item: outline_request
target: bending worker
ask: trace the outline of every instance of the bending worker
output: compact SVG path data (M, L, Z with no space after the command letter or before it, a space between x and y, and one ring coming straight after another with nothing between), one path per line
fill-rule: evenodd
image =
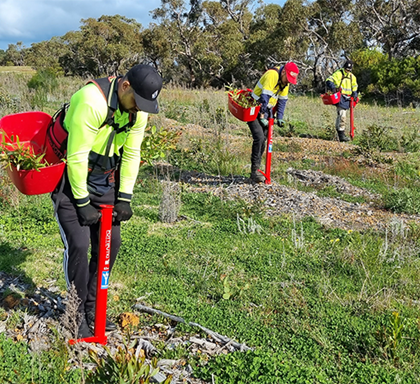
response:
M356 77L352 72L353 67L353 63L351 60L347 60L342 68L339 69L326 79L326 88L333 93L341 91L341 97L339 103L336 104L337 112L336 124L335 124L338 136L340 142L346 142L350 140L345 134L346 116L346 112L350 107L350 101L352 96L355 101L358 95L358 87Z
M64 269L66 281L69 289L74 283L79 300L80 323L78 337L84 338L93 336L92 330L94 326L98 254L100 205L107 204L114 206L114 221L112 227L110 258L110 272L114 263L121 244L120 223L129 220L133 213L130 204L140 164L140 150L149 113L158 113L157 99L162 86L162 79L155 69L148 65L136 65L129 70L125 76L97 79L90 82L73 95L63 123L64 129L68 132L67 151L67 164L62 185L53 192L51 196L56 210L56 216L64 246ZM106 318L106 331L116 330L116 325ZM89 262L88 257L89 246L91 246L91 256Z
M274 67L266 71L260 79L252 92L252 97L260 103L261 107L257 119L248 123L253 139L251 159L251 180L255 182L264 182L265 178L263 174L258 171L261 164L261 159L264 152L268 133L268 119L272 110L275 106L276 122L279 127L284 127L283 116L288 98L289 84L296 84L299 71L297 65L293 62L289 62L282 66Z

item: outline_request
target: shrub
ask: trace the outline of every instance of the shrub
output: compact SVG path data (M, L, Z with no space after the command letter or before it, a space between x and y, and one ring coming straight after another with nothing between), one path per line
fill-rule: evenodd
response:
M148 384L150 379L160 371L157 367L157 359L153 358L150 364L147 363L144 355L137 356L134 350L127 345L123 347L119 347L114 356L108 347L104 347L107 354L106 358L99 357L96 351L90 351L91 360L98 366L95 370L89 373L86 383L129 384L141 383ZM162 384L169 384L173 377L169 375Z
M51 70L47 69L45 70L41 70L37 71L35 75L29 80L28 84L28 88L38 90L43 90L47 92L50 92L59 85L55 73Z
M397 141L391 134L391 128L387 127L381 126L375 124L367 127L363 132L359 139L359 147L365 151L370 152L375 150L384 151L394 151L398 149Z
M385 198L385 208L389 209L397 213L420 214L420 188L416 187L417 188L404 188L397 190L391 191Z
M152 164L152 161L164 158L166 156L166 152L170 150L174 150L176 147L176 143L178 140L179 135L177 132L173 132L162 129L158 131L155 125L146 129L144 138L141 147L142 160L146 162L150 165Z

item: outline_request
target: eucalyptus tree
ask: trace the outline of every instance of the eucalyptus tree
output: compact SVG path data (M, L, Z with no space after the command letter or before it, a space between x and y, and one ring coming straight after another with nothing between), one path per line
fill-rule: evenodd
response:
M164 78L170 76L173 71L173 65L174 63L172 59L170 43L168 39L167 32L164 26L158 24L150 23L148 28L141 33L141 38L143 49L144 61L152 65L160 72L164 74Z
M273 26L265 39L265 44L259 43L262 50L266 53L268 65L273 64L280 64L292 60L303 64L307 54L308 48L308 39L305 33L307 26L306 26L309 10L306 4L301 0L287 0L283 7L278 9L273 9L270 13L277 12L277 24L269 23ZM267 6L264 15L264 23L266 24L267 16L267 12L270 6Z
M277 54L284 44L279 35L281 6L275 4L261 5L254 13L250 26L250 32L249 37L245 43L246 51L249 56L249 61L252 62L252 66L248 71L249 81L254 85L255 81L261 76L264 70L280 58Z
M387 54L389 59L405 57L409 55L418 55L420 52L420 0L355 0L354 15L362 31L367 46L375 48L379 47Z
M202 5L200 0L191 0L187 3L182 0L161 0L161 6L152 11L152 17L164 28L172 56L173 62L173 66L177 68L179 80L185 83L189 86L196 86L201 84L202 65L201 60L205 53L202 34Z
M49 70L56 74L62 74L63 70L58 59L68 53L68 46L64 43L60 37L54 37L48 41L44 41L37 43L32 43L30 48L26 49L25 54L25 64L32 67L37 70Z
M4 50L0 49L0 65L5 65L6 63L4 59L6 52Z
M8 47L5 52L3 59L7 66L8 65L21 66L25 65L25 52L27 48L24 46L23 42L18 42L15 44L9 44Z
M69 32L63 36L63 40L67 46L69 52L60 58L60 63L66 73L83 76L96 77L107 75L114 75L123 73L134 64L138 63L142 57L141 34L142 26L134 20L118 15L113 16L102 16L97 19L82 19L82 25L79 31L73 31Z
M343 0L338 2L334 0L317 0L312 3L308 3L307 7L309 11L306 17L306 24L303 25L305 35L309 40L309 47L307 53L307 61L312 67L314 88L319 91L323 90L326 77L340 66L345 59L350 57L351 52L361 47L363 42L362 35L360 31L358 23L354 20L352 0Z
M287 0L282 8L269 5L259 9L255 16L252 28L251 41L249 48L254 60L260 69L263 65L282 64L291 60L297 63L301 71L299 83L307 88L313 87L318 91L323 90L325 79L353 49L361 44L361 35L352 18L351 10L352 5L351 0L343 0L339 2L332 0L317 0L312 2L303 0Z
M251 9L255 2L254 0L240 0L230 1L223 0L221 1L207 1L203 3L204 19L204 29L206 37L206 63L214 85L220 85L226 83L245 83L249 78L249 73L254 68L254 64L250 59L250 55L246 50L246 42L249 38L250 34L250 27L253 17Z
M227 14L229 18L233 21L237 29L242 35L245 41L249 36L249 28L252 15L249 11L256 2L255 0L220 0L220 4L222 8Z
M174 67L178 69L180 76L188 86L195 86L212 85L217 86L240 79L241 81L247 78L248 68L253 65L249 61L249 55L246 51L244 43L249 37L249 27L252 20L252 15L250 8L257 2L253 0L227 0L211 1L191 0L161 0L161 6L152 13L153 17L159 22L166 32L166 37L169 42L174 63Z

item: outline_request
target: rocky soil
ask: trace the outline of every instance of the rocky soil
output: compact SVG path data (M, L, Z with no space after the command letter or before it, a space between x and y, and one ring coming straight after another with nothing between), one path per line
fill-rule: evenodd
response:
M20 277L12 276L0 271L0 297L4 297L1 303L4 310L0 312L0 332L13 340L27 342L30 350L35 353L51 348L51 344L55 337L53 329L57 330L66 340L74 339L75 329L70 329L68 319L65 319L68 300L53 283L47 288L39 288L35 289L23 281ZM205 384L205 382L192 377L192 367L182 359L177 360L161 359L157 350L154 346L155 341L164 344L169 350L182 346L188 349L190 353L210 356L218 354L224 354L241 349L248 349L245 345L239 345L234 341L205 329L208 337L201 337L202 333L186 335L179 335L176 331L176 321L169 321L169 324L156 324L152 326L142 327L140 331L134 331L126 332L128 326L139 324L139 316L148 316L151 311L146 306L142 312L133 308L133 312L121 314L117 320L119 327L117 331L107 332L107 346L113 355L129 341L135 355L145 354L147 363L155 355L158 359L159 373L153 377L151 382L160 383L164 381L169 374L173 376L171 383ZM100 356L106 356L104 348L99 344L81 342L70 348L70 366L80 367L78 353L87 354L89 350L95 352ZM89 371L95 367L94 363L83 363L84 368ZM160 312L163 316L168 315L169 320L173 316ZM200 325L196 324L198 331L203 329ZM15 321L18 315L20 320ZM174 318L179 321L183 319Z
M411 222L420 223L420 216L416 215L397 214L378 208L375 202L378 196L366 190L355 187L338 177L328 175L318 171L305 171L289 168L286 173L292 178L305 185L321 188L326 185L334 187L337 192L357 197L363 196L369 203L350 203L336 198L320 197L314 192L305 192L273 182L269 185L252 183L248 178L240 177L228 177L214 176L191 172L181 174L181 181L186 184L189 191L194 192L211 193L222 198L229 200L241 199L252 204L257 204L264 209L266 215L271 216L285 214L292 215L296 218L311 216L327 227L336 227L347 230L365 230L369 229L384 230L389 226L398 223L405 225Z
M327 227L336 227L348 230L384 230L391 225L405 225L411 222L420 223L420 215L397 214L384 210L378 202L379 196L367 190L355 187L342 178L318 171L288 168L285 175L296 188L281 185L273 181L270 185L252 183L248 178L237 176L230 177L209 175L195 172L181 172L180 181L192 192L212 193L228 200L241 199L247 202L259 204L265 211L268 216L287 214L300 218L310 215ZM275 131L272 144L279 149L273 151L272 164L302 160L321 166L327 166L341 161L343 168L355 165L373 174L380 175L388 171L392 162L403 158L405 154L393 153L376 154L366 153L350 143L343 143L311 138L279 137ZM320 197L314 192L303 192L296 187L300 184L320 190L326 187L333 188L337 193L363 198L366 203L350 203L337 198ZM225 131L223 138L233 151L246 147L250 150L252 141L251 137L234 136ZM190 124L182 130L192 136L211 134L199 126ZM179 124L170 120L169 126L175 129Z

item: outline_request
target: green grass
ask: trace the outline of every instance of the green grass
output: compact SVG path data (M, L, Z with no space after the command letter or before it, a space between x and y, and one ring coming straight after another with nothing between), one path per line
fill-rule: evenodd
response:
M134 204L136 216L123 226L123 243L111 282L118 286L119 301L108 300L111 314L130 310L137 297L147 296L148 305L180 316L235 339L255 349L247 354L237 353L216 358L206 365L196 356L188 356L198 375L208 380L212 373L218 383L256 382L269 383L271 378L284 382L311 380L318 383L349 382L359 375L361 382L391 382L398 375L409 383L420 378L417 366L420 336L418 312L408 303L418 299L419 285L418 240L414 232L401 235L397 230L386 238L377 234L325 229L310 218L298 223L285 217L267 219L257 213L252 216L262 229L261 234L243 234L237 228L236 215L246 218L241 202L223 203L212 195L183 193L182 213L196 221L185 220L170 226L158 222L157 215L159 193L141 192L153 188L146 185L138 191ZM20 258L12 257L13 252L18 252L11 230L3 234L2 243L7 245L0 259L3 266L8 264L11 270L31 277L30 269L58 245L56 237L49 231L31 236L38 224L28 215L21 218L26 240L19 244L27 249ZM393 344L392 312L398 312L403 320L402 338ZM59 258L54 257L52 263L43 265L45 280L49 272L60 268ZM226 274L230 293L229 299L222 298L226 287L222 279ZM1 225L11 226L5 220L12 212L3 210ZM180 325L179 332L198 331ZM44 248L35 262L29 257ZM47 206L42 213L48 214Z
M228 202L211 194L182 191L181 215L187 218L170 225L159 222L158 211L162 193L155 169L144 165L141 169L133 200L134 217L122 226L123 243L111 279L108 308L112 317L131 309L137 298L142 297L147 305L193 321L253 348L250 352L227 353L213 358L191 353L190 348L166 349L160 342L161 358L186 358L193 367L195 375L209 382L222 383L418 383L420 379L420 319L418 309L420 297L420 232L418 227L403 227L397 221L384 233L348 231L325 228L310 217L298 222L288 215L265 218L263 204L250 204L239 200ZM160 126L178 124L184 128L179 147L167 159L182 170L194 170L216 175L247 175L251 140L248 127L226 113L226 93L212 90L191 91L173 88L162 93L162 114L151 117L151 123ZM49 196L22 196L3 177L0 188L0 270L19 275L38 286L53 277L61 289L66 289L61 264L62 245ZM289 167L318 170L344 178L354 185L379 194L379 204L399 212L418 213L418 153L404 154L391 162L371 159L373 166L356 163L354 151L348 149L341 153L318 154L326 158L319 160L303 157L273 164L273 181L305 190L315 190L289 181L284 171ZM290 97L285 118L296 127L289 141L275 142L275 151L295 155L305 150L291 139L295 136L309 135L326 138L335 113L315 97ZM71 382L79 377L80 370L66 370L67 350L58 336L52 350L38 356L26 353L25 344L13 344L3 336L0 340L0 351L10 364L20 367L24 379L18 379L0 367L0 376L12 382L31 383L31 360L41 367L53 353L56 371L45 371L45 380L33 375L39 382L53 382L60 372ZM358 104L358 135L374 124L393 124L403 130L417 129L419 112ZM46 104L45 110L51 110L79 84L76 80L55 92L54 102ZM364 202L361 198L337 193L332 187L317 190L318 195L333 197L352 202ZM9 89L22 101L18 108L32 101L20 91L27 86L19 78ZM252 221L260 228L259 233L249 233L238 228L238 218ZM155 316L141 316L141 325L151 325L168 320ZM176 327L179 334L200 332L182 323ZM205 128L197 132L189 124L198 124ZM180 171L174 171L168 176L176 180ZM17 106L10 104L3 112ZM176 124L164 118L177 119ZM21 318L17 315L14 321L18 324Z
M28 353L28 348L25 342L15 342L4 335L0 333L0 382L5 383L25 384L36 383L43 384L58 383L75 384L82 381L80 370L72 369L67 360L69 357L66 347L62 341L57 341L55 347L48 351L37 353Z
M188 321L194 321L255 348L255 352L218 357L208 365L202 365L197 357L193 359L197 374L210 381L212 373L220 383L255 382L270 383L270 377L282 382L311 380L319 383L340 382L352 382L354 375L359 375L361 382L393 381L397 375L412 383L420 377L417 368L419 333L417 312L408 306L402 305L409 297L416 298L419 293L417 251L417 238L396 238L391 241L372 233L363 234L338 230L325 230L311 219L296 224L286 218L270 219L254 218L263 229L262 235L254 234L244 235L238 231L235 218L237 214L243 214L240 204L224 204L210 195L185 194L183 198L183 213L192 216L198 223L181 222L170 227L164 226L148 216L125 228L123 246L117 268L118 275L134 275L125 289L134 297L152 293L147 300L147 304L184 317ZM395 346L391 345L393 314L396 310L404 320L403 337ZM231 294L228 300L222 298L225 288L222 278L228 274Z

